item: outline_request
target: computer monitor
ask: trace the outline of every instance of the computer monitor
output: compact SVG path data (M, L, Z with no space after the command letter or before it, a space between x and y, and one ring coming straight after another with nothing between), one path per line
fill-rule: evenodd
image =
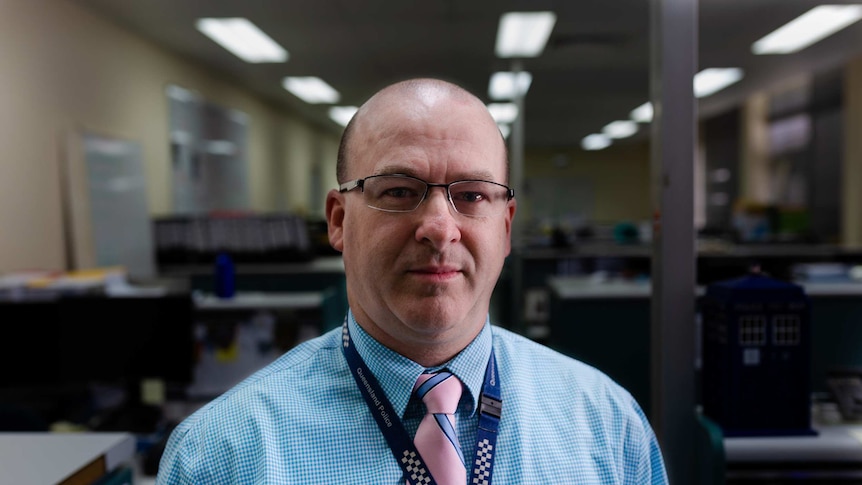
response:
M150 298L140 297L72 296L29 301L0 301L0 330L6 343L0 357L0 430L44 430L50 422L91 420L94 412L94 388L122 390L124 399L120 405L126 417L110 425L102 419L103 428L151 429L159 414L153 408L142 413L133 410L142 410L141 381L150 377L165 382L166 398L182 398L194 375L195 353L193 302L189 293Z
M60 385L59 365L60 342L57 338L59 322L58 306L54 300L0 301L0 331L5 344L0 356L0 389L17 389Z
M69 297L58 300L59 325L57 329L57 341L59 345L60 379L65 382L97 383L138 385L142 379L155 378L170 384L188 385L193 381L194 351L193 302L189 293L156 297Z

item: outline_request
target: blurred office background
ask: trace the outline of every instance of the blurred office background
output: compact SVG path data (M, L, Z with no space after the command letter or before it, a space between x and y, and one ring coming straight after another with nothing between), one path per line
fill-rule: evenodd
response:
M408 77L435 76L458 82L487 102L510 146L518 207L514 250L504 270L492 308L493 321L600 367L626 386L650 413L650 287L656 214L651 169L652 78L650 2L632 0L460 2L326 1L0 0L0 319L9 345L21 348L5 358L3 390L8 419L22 429L134 431L152 474L160 441L178 419L289 348L340 323L346 303L340 257L327 246L323 201L327 191L336 186L335 164L340 134L355 107L385 84ZM822 4L812 0L701 0L697 6L696 76L692 83L696 117L692 188L697 288L748 274L753 267L778 280L804 285L812 299L811 402L835 407L828 383L830 372L862 365L862 151L862 5L833 0L850 15L839 27L804 46L774 50L758 40ZM501 53L496 40L508 12L543 12L547 33L534 52ZM244 28L251 24L271 38L270 58L240 58L205 33ZM295 90L312 76L325 88L305 98ZM173 370L131 353L171 356ZM223 27L209 21L224 18L246 19ZM131 398L136 408L110 414ZM114 360L124 371L100 372ZM120 324L139 328L138 333L111 329ZM50 369L29 370L39 360ZM837 9L816 12L829 18Z

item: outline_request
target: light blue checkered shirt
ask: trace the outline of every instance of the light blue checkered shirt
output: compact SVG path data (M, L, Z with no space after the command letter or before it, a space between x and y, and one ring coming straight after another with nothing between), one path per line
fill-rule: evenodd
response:
M298 346L185 419L171 434L160 464L156 484L404 484L403 474L351 376L341 348L342 331L337 329ZM467 385L457 415L459 439L468 458L474 454L477 418L476 407L493 341L501 379L503 406L492 479L494 484L667 484L667 479L659 446L647 419L631 395L599 371L486 321L480 336L445 366ZM424 368L378 343L360 328L349 312L347 321L357 350L378 380L412 437L423 414L422 405L410 397L413 384Z

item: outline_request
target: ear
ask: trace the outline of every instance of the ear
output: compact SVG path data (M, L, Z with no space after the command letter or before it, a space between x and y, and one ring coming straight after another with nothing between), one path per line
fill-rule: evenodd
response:
M328 233L330 244L334 249L340 252L344 250L343 237L344 232L343 228L344 218L344 196L337 190L333 189L328 192L326 199L326 217L328 228Z
M505 242L506 246L505 251L505 255L508 256L511 250L512 224L515 213L517 204L516 199L511 199L506 207L505 218L505 223L506 235Z

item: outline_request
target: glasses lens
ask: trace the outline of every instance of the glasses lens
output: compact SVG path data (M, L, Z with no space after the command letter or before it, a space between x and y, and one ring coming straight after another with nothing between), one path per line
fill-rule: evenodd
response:
M426 184L420 180L408 177L396 176L378 176L365 179L363 190L367 205L380 210L397 212L410 211L414 210L421 202L427 189Z
M496 214L505 206L508 199L508 193L505 187L490 182L478 181L463 181L454 183L450 187L450 192L453 203L457 211L462 214L473 216L488 216Z

